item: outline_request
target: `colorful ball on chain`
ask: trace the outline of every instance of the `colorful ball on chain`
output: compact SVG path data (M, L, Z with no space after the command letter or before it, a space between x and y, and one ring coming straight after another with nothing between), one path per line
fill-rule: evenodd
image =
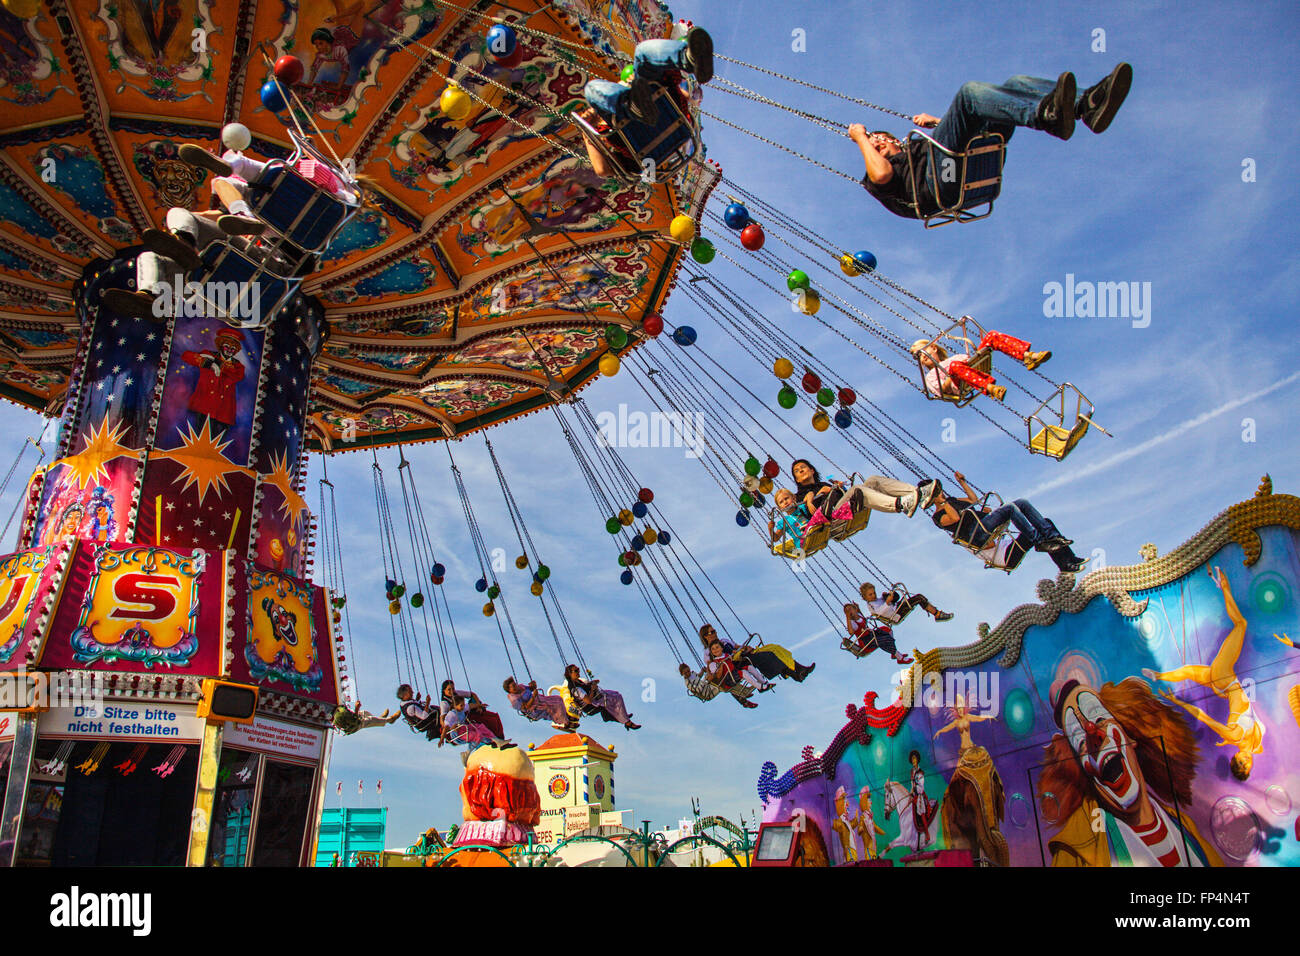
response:
M526 555L521 555L516 558L515 562L517 569L525 569L528 565L528 559Z
M600 359L598 365L600 373L607 377L611 377L615 375L619 372L621 365L619 357L612 352L606 352Z
M803 270L795 269L788 274L787 281L787 286L790 291L794 291L800 289L809 289L811 284L809 276Z
M416 592L410 597L410 603L413 608L421 608L425 599L422 593Z
M488 582L483 578L479 578L475 584L475 589L481 593L487 591L488 587Z
M877 259L875 255L865 249L854 253L853 257L860 267L863 272L871 272L875 270L877 266Z
M654 499L654 494L652 490L646 487L639 489L637 496L639 501L646 504L652 503Z
M694 238L695 230L694 220L689 215L678 215L671 220L669 227L669 233L672 239L682 243L689 242Z
M633 80L635 76L635 69L634 64L630 63L624 66L620 72L620 82L626 84L630 84Z
M765 478L770 479L774 479L780 472L780 466L773 458L768 458L762 467L762 473Z
M396 600L393 600L389 602L388 608L391 614L396 615L400 613L401 605L400 601Z
M305 71L303 61L296 56L286 54L276 60L273 67L273 73L280 83L289 86L297 85L303 78Z
M435 585L441 585L444 580L444 576L431 575L431 582Z
M15 17L21 20L33 19L39 13L40 7L39 0L4 0L3 5L5 9Z
M641 561L640 555L635 551L629 550L624 553L625 565L631 567L639 565Z
M850 406L854 404L856 400L856 392L852 389L847 387L843 387L838 390L837 398L842 406Z
M698 237L692 242L691 249L691 255L694 260L701 264L708 264L716 257L716 249L709 239Z
M741 527L745 527L749 525L750 521L748 514L742 510L736 513L735 520L737 525Z
M647 545L651 545L655 544L659 537L658 533L652 528L647 527L642 533L643 539Z
M386 578L385 581L385 588L386 592L391 592L397 587L397 583L394 579Z
M744 248L750 251L758 251L763 247L765 240L765 234L761 226L756 223L750 223L741 232L741 243Z
M762 492L754 492L753 496L754 506L761 509L765 507L766 500Z
M495 600L500 594L500 589L498 585L494 584L490 586L486 592L490 600Z
M618 514L618 520L620 524L625 527L631 525L634 519L634 516L630 509L621 509Z
M808 289L802 291L797 304L802 313L808 315L816 315L820 308L820 298L819 293L812 289Z
M662 333L664 326L662 317L655 313L649 313L643 318L642 325L642 331L649 337L656 337Z
M618 563L620 567L626 567L627 562L625 557L623 553L620 553L617 559L617 563Z
M817 393L816 399L819 405L826 407L830 406L835 401L835 393L830 387L822 387Z
M620 582L624 585L631 585L633 582L633 576L631 570L624 570L620 575Z
M746 475L741 481L741 485L744 490L752 492L757 491L759 483L758 477Z
M772 479L764 476L760 481L759 488L760 493L765 495L771 493L774 487L774 483Z
M663 546L668 546L671 542L671 534L667 531L660 531L658 534L658 543Z
M753 505L754 501L752 494L748 491L744 491L739 496L739 502L744 508L748 508Z
M812 419L812 425L816 431L821 432L825 431L829 428L830 422L829 416L823 410L818 410L814 415Z
M788 410L794 407L797 402L797 393L787 385L782 387L778 394L778 404L783 408Z
M612 324L607 326L604 332L605 341L614 349L621 349L627 344L628 338L626 331L619 325Z
M535 596L541 596L543 592L543 585L539 582L533 582L530 586L530 592Z
M397 584L391 589L392 597L399 598L405 594L405 588L404 584Z
M756 457L751 456L744 462L744 469L746 474L750 476L757 476L761 468L761 464Z
M672 334L672 339L679 345L685 347L693 345L697 339L697 333L692 327L683 325L676 328Z
M515 30L507 24L499 23L492 26L487 33L487 51L497 60L509 57L514 53L518 45L518 40Z
M859 265L853 256L849 253L845 253L839 257L839 265L842 271L846 276L855 277L861 273Z
M492 617L495 613L495 607L490 601L482 607L482 612L485 617Z
M821 388L821 381L819 377L815 372L807 371L801 381L801 385L804 391L810 394L816 393Z
M545 582L551 574L549 567L544 564L539 564L537 571L535 573L535 578L539 581Z
M732 202L725 208L723 218L726 225L733 230L743 230L750 222L750 217L747 208L739 202Z
M621 523L617 517L612 517L606 520L605 527L608 533L613 534L617 534L621 527Z
M506 57L495 58L495 62L497 66L505 69L512 69L521 63L525 52L523 45L517 45L514 51Z
M852 423L852 415L849 409L845 408L841 408L835 414L834 421L837 426L842 429L847 429Z
M643 536L638 533L631 538L631 546L634 551L640 551L644 550L646 543Z
M643 518L649 510L643 502L638 501L633 504L632 510L633 514L636 518Z
M263 105L269 112L277 114L285 110L288 105L277 83L273 80L268 80L261 87L259 93L260 99Z
M435 563L431 569L431 575L441 578L445 576L446 570L445 566L441 563Z
M776 376L781 379L787 379L793 374L794 368L792 361L787 358L782 357L776 359L773 366L773 371Z
M439 101L439 105L441 112L453 121L459 121L465 119L472 110L473 102L468 94L459 86L453 83L448 85L441 94Z

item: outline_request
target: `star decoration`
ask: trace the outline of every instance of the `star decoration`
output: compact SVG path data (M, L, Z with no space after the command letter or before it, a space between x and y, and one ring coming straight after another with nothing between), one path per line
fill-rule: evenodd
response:
M250 474L249 469L237 465L224 455L224 450L231 444L230 440L222 440L222 433L213 434L211 418L205 418L201 429L196 432L192 423L186 426L186 431L180 434L181 447L169 450L155 450L151 456L157 458L169 458L182 466L183 470L174 481L183 482L183 490L196 486L200 507L209 492L215 490L219 498L224 491L230 491L225 476L239 473Z
M79 489L84 488L93 481L98 483L101 475L107 480L105 464L119 457L136 455L134 450L122 444L120 440L126 431L126 423L119 422L110 429L107 419L98 426L92 426L85 434L85 446L81 452L59 462L68 466L69 472Z
M276 488L281 492L283 499L281 510L284 515L292 520L297 518L307 507L306 503L295 489L287 452L271 456L272 472L261 477L264 483Z

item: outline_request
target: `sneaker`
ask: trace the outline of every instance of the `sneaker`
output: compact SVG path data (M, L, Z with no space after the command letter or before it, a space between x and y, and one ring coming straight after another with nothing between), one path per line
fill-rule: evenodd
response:
M923 510L928 508L932 504L935 497L941 493L941 482L936 479L926 479L917 485L919 500L918 507Z
M1096 85L1085 90L1080 100L1079 118L1093 133L1100 134L1107 129L1128 94L1132 79L1132 67L1127 63L1120 63L1106 78Z
M1072 136L1075 124L1076 81L1073 73L1068 71L1061 74L1053 91L1041 101L1038 107L1036 121L1039 128L1060 139L1067 140Z
M198 266L200 260L194 246L170 231L151 228L144 231L142 236L144 245L151 251L163 257L171 259L179 264L184 271L188 273Z
M937 611L934 616L934 620L937 622L945 622L953 619L955 613L943 611Z
M1052 356L1051 351L1029 351L1024 354L1023 364L1027 370L1033 370L1048 361Z
M985 390L987 395L996 401L1001 402L1004 400L1006 393L1006 387L998 385L989 385Z
M208 170L215 173L219 176L230 176L233 172L232 167L219 157L193 144L183 144L178 151L180 159L190 165Z
M649 125L654 124L658 112L654 97L654 91L652 85L649 81L639 78L634 78L627 95L627 111L632 118L642 123Z
M218 226L228 235L261 235L266 228L264 223L254 218L238 215L222 215L218 220Z
M686 69L695 76L696 80L702 84L708 83L713 77L713 43L710 35L703 28L693 27L686 35Z
M916 493L909 493L896 498L896 511L910 517L914 515L917 509L919 501L919 495Z
M101 295L101 304L117 313L134 318L141 318L164 323L167 317L155 315L153 308L155 297L146 292L121 289L107 289Z

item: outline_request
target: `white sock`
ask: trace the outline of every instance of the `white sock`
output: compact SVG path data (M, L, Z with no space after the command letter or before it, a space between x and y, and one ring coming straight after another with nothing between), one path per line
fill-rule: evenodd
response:
M236 201L228 206L228 211L232 214L237 215L252 216L251 210L246 201L241 199Z

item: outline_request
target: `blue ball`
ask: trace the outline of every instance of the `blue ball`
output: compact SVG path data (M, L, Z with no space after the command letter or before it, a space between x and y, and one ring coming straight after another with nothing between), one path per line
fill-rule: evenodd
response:
M286 109L288 105L277 83L273 80L268 80L260 87L260 98L263 105L268 111L278 114Z
M734 202L727 206L724 212L724 221L727 226L735 230L741 230L750 223L750 217L746 207L742 203Z
M754 507L763 508L765 505L765 497L759 492L753 492Z
M632 511L635 517L640 518L644 517L648 511L646 504L640 501L638 501L632 505Z
M877 266L877 259L875 255L864 249L853 254L854 259L864 271L870 272L875 270Z
M632 536L631 542L631 546L634 551L640 551L645 548L646 544L643 536L639 534Z
M446 569L444 565L440 563L435 563L430 572L435 576L441 577L445 576Z
M504 24L496 24L487 32L487 50L495 58L500 59L510 57L514 52L517 45L517 35L511 26Z
M539 576L537 572L534 572L532 576L534 581L538 583L542 583L543 579Z
M676 328L672 335L673 340L682 347L693 345L696 341L698 335L692 327L683 325Z
M842 408L835 413L834 421L837 426L842 429L846 429L851 425L852 421L851 413L847 408Z
M671 542L671 536L669 532L665 531L660 531L658 535L658 543L665 546L669 545Z
M478 592L484 592L488 589L488 584L484 578L481 578L476 582L475 587Z
M735 519L738 526L745 527L749 525L750 521L748 514L743 510L741 510L736 513Z
M620 576L621 583L625 585L631 585L633 581L633 576L631 570L624 570Z

